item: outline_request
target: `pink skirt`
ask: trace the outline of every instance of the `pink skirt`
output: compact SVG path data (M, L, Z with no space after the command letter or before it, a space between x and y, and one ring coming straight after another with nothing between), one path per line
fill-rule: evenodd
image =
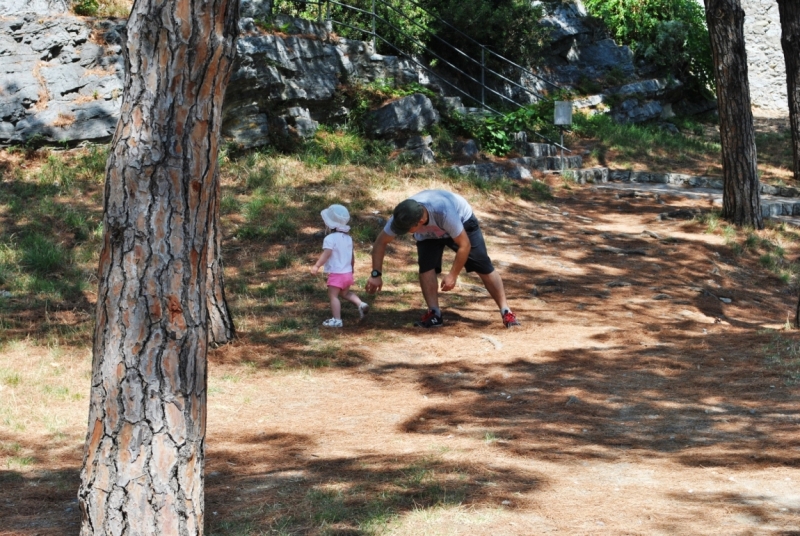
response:
M339 288L343 291L347 291L354 282L354 277L352 272L348 273L332 273L328 274L327 283L328 286Z

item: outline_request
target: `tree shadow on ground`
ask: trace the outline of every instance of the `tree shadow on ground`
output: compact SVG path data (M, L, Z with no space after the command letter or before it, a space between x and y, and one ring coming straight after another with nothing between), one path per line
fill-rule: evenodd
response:
M417 455L391 456L375 454L356 457L337 457L322 459L314 454L315 444L313 438L304 435L263 433L226 445L217 445L209 454L206 492L208 527L211 533L248 534L281 529L289 533L316 534L372 534L372 529L398 515L428 508L487 503L495 505L515 503L515 507L522 507L517 496L539 489L546 481L544 475L510 471L500 468L441 460L435 456L426 457ZM243 442L249 446L241 449Z

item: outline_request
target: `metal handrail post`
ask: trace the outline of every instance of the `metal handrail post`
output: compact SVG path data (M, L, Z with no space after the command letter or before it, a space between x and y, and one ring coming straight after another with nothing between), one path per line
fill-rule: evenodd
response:
M372 0L372 45L373 53L377 53L375 35L376 37L376 1Z
M326 0L327 11L326 18L327 21L331 21L331 7L330 0Z
M485 107L485 47L481 44L481 103L482 107Z

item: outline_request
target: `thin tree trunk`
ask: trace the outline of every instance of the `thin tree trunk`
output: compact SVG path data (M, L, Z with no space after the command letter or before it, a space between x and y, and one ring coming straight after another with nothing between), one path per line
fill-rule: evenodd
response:
M206 291L209 251L208 234L217 212L216 175L222 100L231 69L238 21L238 0L136 0L127 27L125 92L106 172L104 227L104 241L99 264L99 286L94 339L91 396L79 500L82 512L81 535L194 535L203 533L203 473L206 414L206 359L208 344L208 317Z
M209 228L208 245L208 275L206 286L207 303L209 318L209 343L214 346L224 345L232 340L235 334L235 330L231 313L226 300L224 285L224 274L221 255L221 227L219 210L220 190L219 173L215 177L215 192L216 190L214 217Z
M778 0L779 11L782 31L781 40L786 70L788 102L792 139L794 180L800 182L800 4L795 0Z
M787 85L788 104L790 120L793 159L793 173L795 182L800 181L800 56L800 6L796 0L778 0L779 11L782 31L781 42L785 62ZM794 326L800 329L800 298L798 298Z
M748 225L758 229L763 228L757 167L756 149L749 86L743 25L744 13L738 0L705 0L707 22L711 41L715 70L720 125L724 187L722 217L739 226Z

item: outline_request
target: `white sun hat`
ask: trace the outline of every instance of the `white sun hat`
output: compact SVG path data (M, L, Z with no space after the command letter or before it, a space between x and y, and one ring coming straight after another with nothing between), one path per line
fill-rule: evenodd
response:
M328 228L344 232L348 232L351 228L346 224L349 222L350 216L347 208L339 204L334 204L321 211L321 217Z

